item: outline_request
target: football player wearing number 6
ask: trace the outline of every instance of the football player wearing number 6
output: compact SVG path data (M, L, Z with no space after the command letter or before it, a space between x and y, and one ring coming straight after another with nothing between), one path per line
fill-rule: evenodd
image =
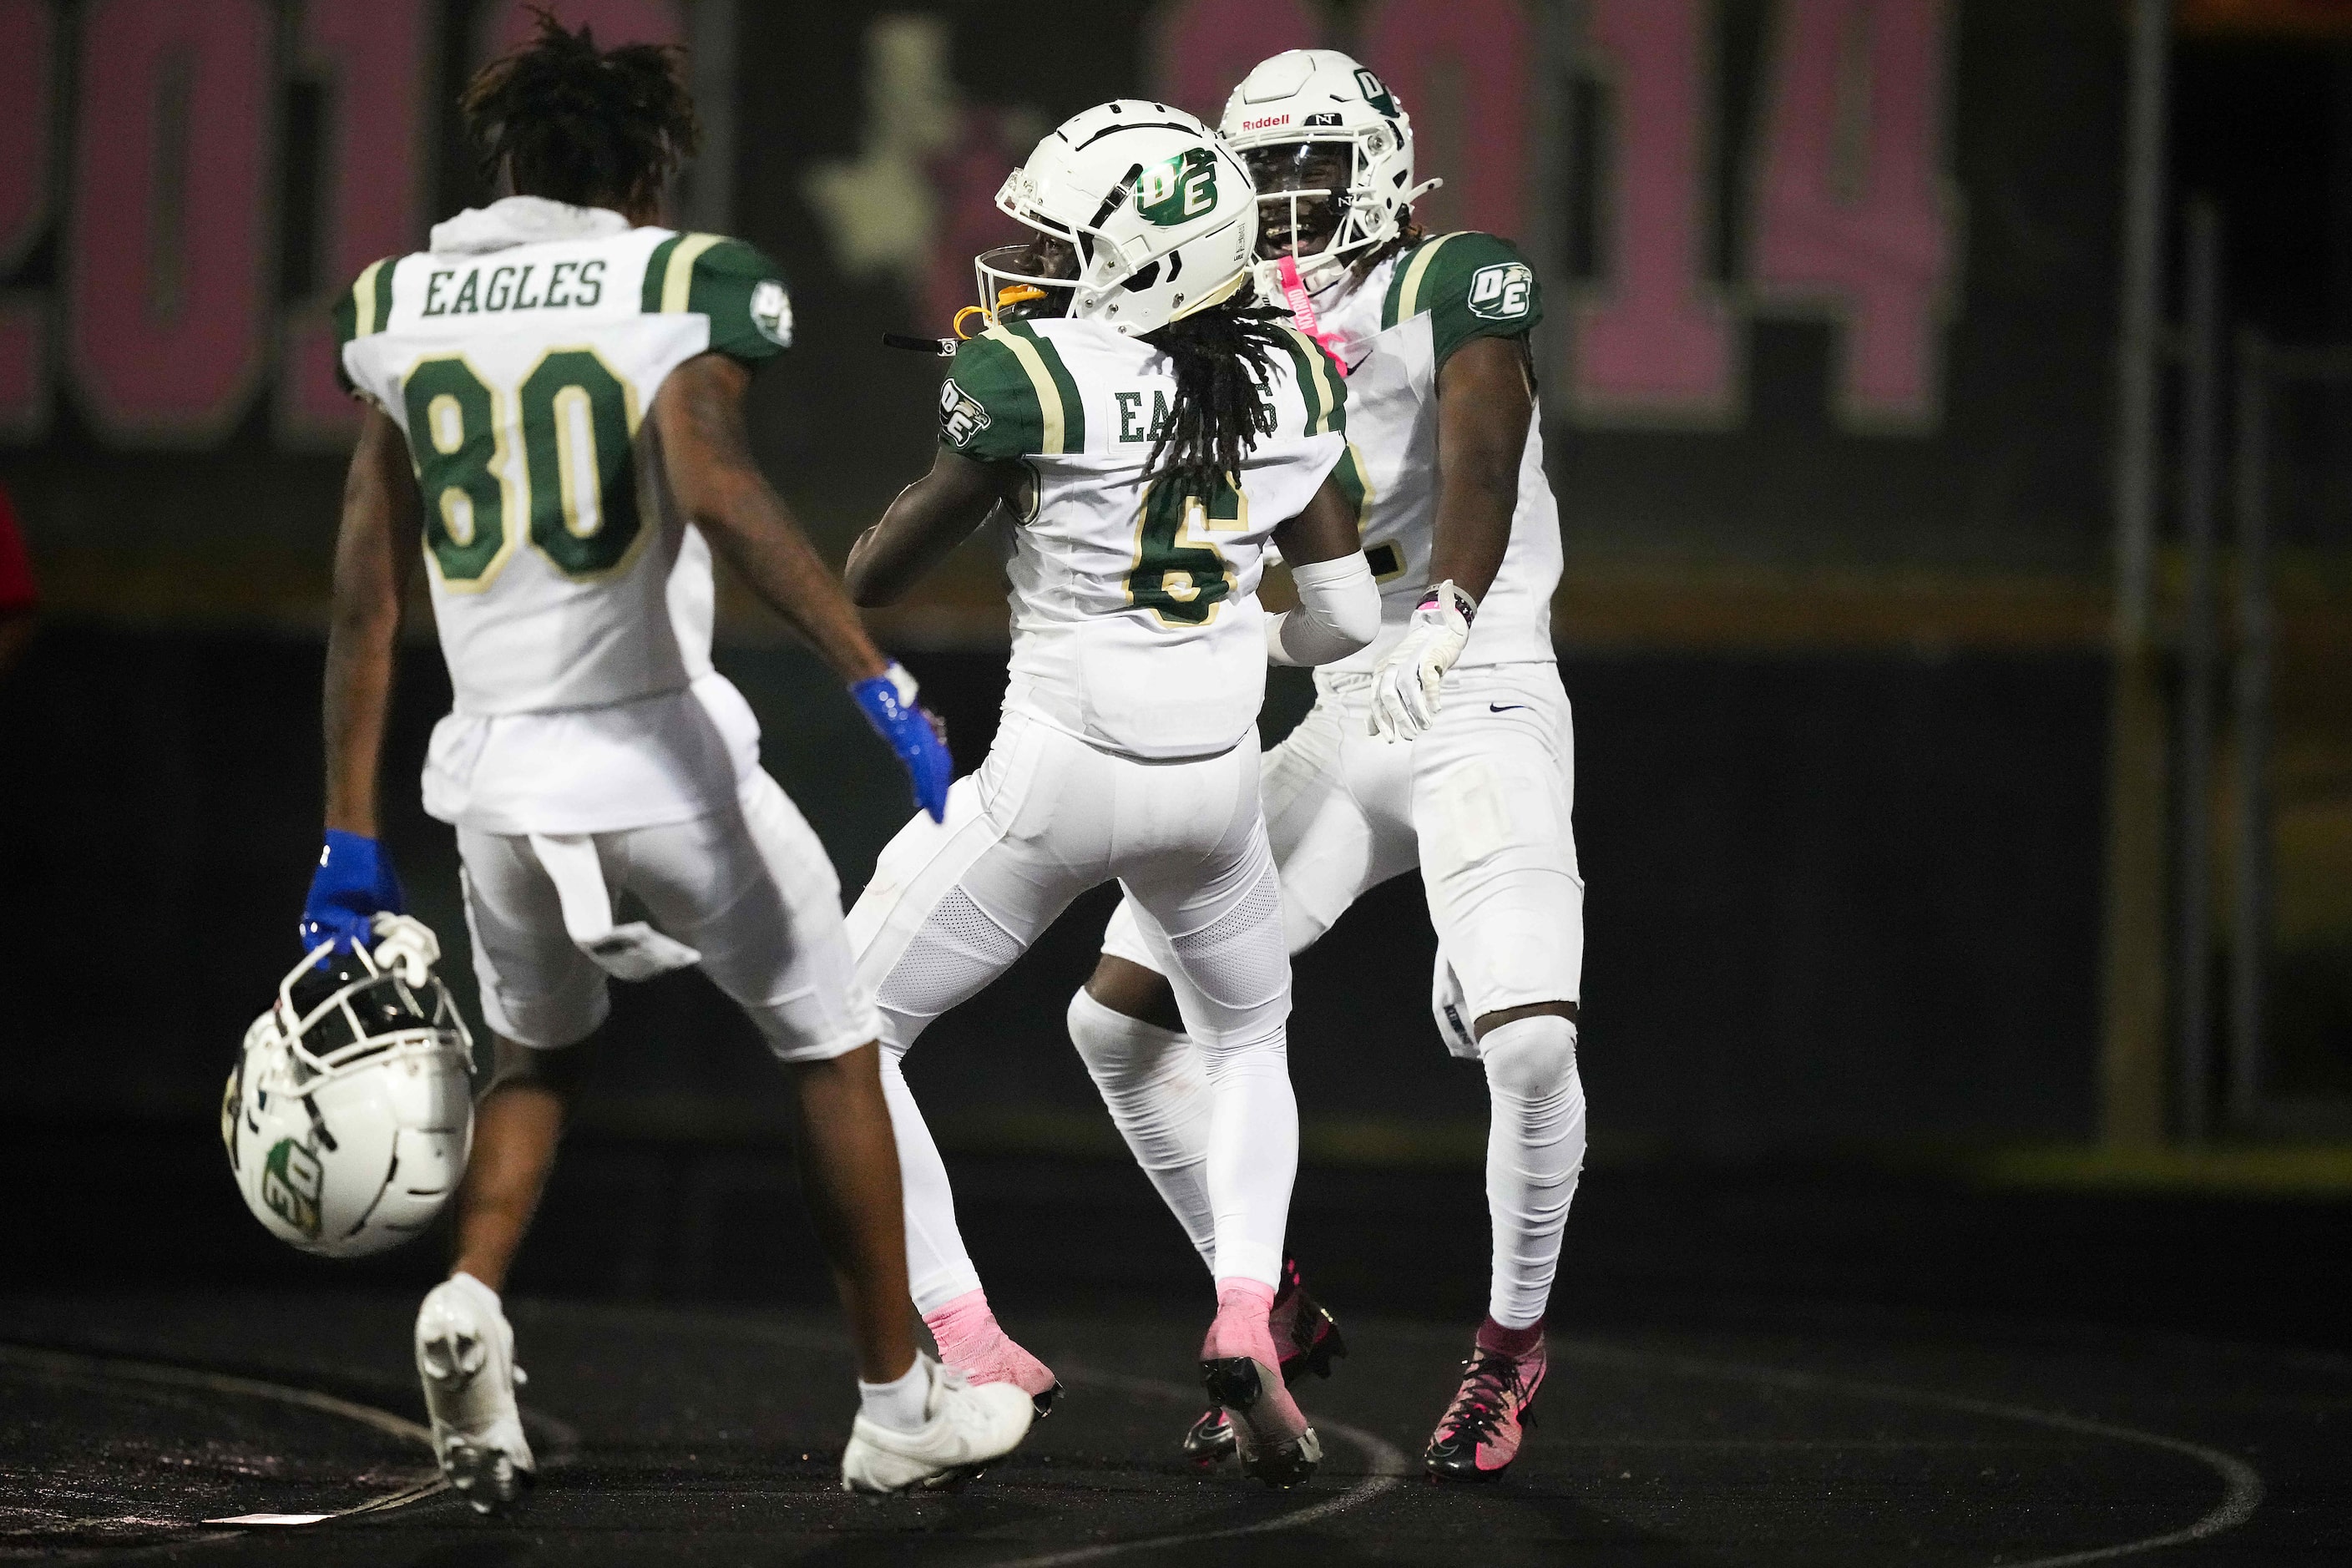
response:
M368 406L344 495L326 681L326 845L303 919L305 947L370 940L370 918L399 907L398 884L377 842L377 775L404 588L421 546L456 704L434 732L424 780L425 809L457 828L476 970L497 1053L457 1203L456 1267L419 1310L415 1348L442 1469L478 1510L510 1502L533 1468L514 1395L513 1337L498 1296L544 1185L589 1037L607 1016L607 984L696 963L759 1026L794 1090L802 1178L855 1338L862 1398L844 1461L845 1484L876 1491L953 1481L1017 1444L1032 1406L1009 1389L974 1387L917 1353L908 1320L899 1179L877 1062L875 1008L856 977L832 867L813 831L758 762L759 730L744 700L710 665L714 549L830 663L912 774L919 805L938 815L950 771L944 745L904 671L877 654L847 599L749 457L741 403L752 372L791 342L789 296L771 262L742 242L656 226L660 191L698 134L674 51L638 45L605 52L543 16L537 40L476 77L463 102L488 177L517 194L436 226L429 249L363 270L339 308L341 374ZM638 897L654 920L614 924L615 894Z
M1544 471L1528 334L1542 312L1533 272L1509 242L1480 232L1426 236L1414 226L1411 121L1376 75L1338 51L1304 49L1262 61L1230 96L1220 132L1255 174L1261 209L1259 288L1349 365L1349 425L1372 485L1362 528L1366 555L1381 584L1384 625L1372 647L1318 671L1315 708L1265 760L1262 784L1289 951L1313 944L1365 890L1418 867L1439 941L1433 1007L1449 1048L1482 1064L1491 1100L1486 1184L1493 1246L1489 1305L1453 1399L1429 1440L1424 1466L1437 1479L1487 1480L1509 1467L1545 1370L1543 1320L1585 1146L1585 1108L1576 1056L1582 946L1582 885L1571 830L1572 730L1549 632L1549 605L1563 563L1557 508ZM1097 972L1069 1007L1069 1030L1130 1146L1199 1247L1213 1213L1184 976L1163 962L1153 912L1130 897L1114 915ZM1276 1325L1291 1349L1289 1374L1313 1363L1328 1322L1290 1279ZM1228 1424L1211 1410L1184 1443L1203 1460L1232 1451Z
M1297 1130L1285 1054L1289 987L1275 872L1258 805L1256 733L1266 661L1319 664L1360 649L1378 628L1378 597L1355 535L1360 485L1336 365L1249 291L1257 212L1245 169L1192 117L1157 102L1117 101L1084 111L1046 136L996 198L1034 237L979 258L985 331L959 348L941 395L939 455L852 552L847 577L861 604L886 604L992 513L1010 578L1014 642L1002 726L982 769L953 785L943 826L918 816L886 849L849 920L861 979L875 986L908 1196L912 1291L950 1365L1049 1400L1054 1375L997 1328L958 1233L947 1175L896 1061L929 1022L999 975L1078 894L1114 879L1153 916L1158 963L1188 977L1184 1016L1204 1060L1202 1136L1217 1312L1200 1353L1208 1397L1232 1418L1245 1468L1276 1488L1305 1479L1320 1458L1316 1436L1284 1387L1267 1316L1280 1277ZM1255 595L1270 537L1295 568L1300 608L1269 617Z

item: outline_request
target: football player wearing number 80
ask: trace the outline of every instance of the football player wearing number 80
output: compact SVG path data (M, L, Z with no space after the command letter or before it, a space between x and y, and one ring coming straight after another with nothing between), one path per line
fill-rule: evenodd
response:
M960 347L941 396L938 458L852 552L848 582L862 604L886 604L993 513L1012 585L1013 643L1003 724L982 768L953 786L944 826L917 816L885 850L849 920L860 978L875 985L906 1187L913 1293L950 1365L1050 1400L1054 1375L997 1327L958 1235L947 1175L896 1060L930 1021L999 975L1082 891L1115 879L1155 917L1158 962L1188 978L1185 1018L1204 1058L1204 1180L1215 1201L1208 1248L1218 1310L1200 1353L1204 1387L1235 1428L1244 1467L1271 1486L1288 1487L1313 1472L1320 1447L1281 1380L1267 1314L1279 1282L1297 1131L1285 1056L1289 972L1258 793L1255 729L1267 661L1320 664L1362 648L1378 628L1378 597L1355 535L1361 479L1347 442L1343 384L1326 354L1250 293L1256 212L1245 171L1197 120L1158 102L1118 101L1084 111L1045 137L996 199L1034 237L979 261L986 331ZM1295 568L1300 608L1268 617L1255 596L1270 538Z
M1364 551L1381 585L1384 626L1371 647L1318 671L1312 711L1265 760L1262 787L1290 952L1314 943L1365 890L1419 867L1439 941L1433 1007L1448 1048L1482 1064L1491 1097L1486 1178L1494 1254L1487 1315L1424 1456L1437 1479L1489 1480L1509 1467L1545 1370L1543 1320L1585 1147L1585 1105L1576 1058L1582 946L1582 886L1570 825L1573 737L1549 626L1562 560L1558 512L1544 470L1528 335L1542 311L1533 272L1510 242L1481 232L1425 235L1412 223L1413 146L1410 119L1377 75L1338 51L1304 49L1265 59L1232 93L1220 130L1255 177L1261 210L1260 289L1349 365L1349 424L1373 488L1364 518ZM1163 962L1153 912L1130 897L1114 915L1097 972L1069 1007L1069 1030L1129 1144L1198 1245L1205 1245L1213 1207L1184 975ZM1282 1302L1291 1374L1318 1363L1329 1325L1292 1277ZM1229 1424L1210 1411L1184 1444L1203 1461L1232 1450Z
M856 976L832 867L812 830L758 762L758 728L745 701L710 666L713 548L830 663L913 775L918 805L938 815L950 769L942 742L905 672L876 652L847 598L749 457L741 403L752 372L791 342L790 300L772 265L747 244L656 226L660 192L698 134L674 51L636 45L606 52L544 16L536 40L477 76L463 102L488 177L517 194L436 226L429 250L368 267L340 306L342 374L368 406L344 496L326 679L327 846L303 920L305 942L365 941L369 918L400 902L390 864L376 846L376 777L404 584L422 550L456 702L433 736L423 787L426 810L457 827L480 996L498 1049L458 1201L455 1269L419 1310L415 1345L442 1468L481 1510L511 1501L533 1468L514 1396L513 1338L498 1297L541 1191L591 1036L608 1013L607 976L635 979L695 963L749 1014L788 1070L804 1184L856 1339L862 1398L843 1466L845 1484L880 1491L952 1482L1017 1444L1033 1412L1013 1391L973 1387L917 1353L909 1326L899 1181L878 1072L875 1008ZM614 924L614 895L635 894L654 921Z

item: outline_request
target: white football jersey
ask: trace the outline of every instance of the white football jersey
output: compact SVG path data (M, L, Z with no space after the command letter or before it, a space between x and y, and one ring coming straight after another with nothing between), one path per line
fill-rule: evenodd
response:
M710 666L714 594L709 545L677 510L642 422L667 374L705 351L757 363L789 345L793 315L780 272L752 247L722 237L634 226L614 212L514 196L436 226L430 251L376 262L362 272L336 308L341 373L405 433L423 500L423 547L455 708L435 731L425 775L425 806L434 816L498 833L614 831L684 819L723 806L757 768L759 729L747 703Z
M940 397L941 442L968 457L1025 462L1037 480L1034 511L1006 531L1013 637L1007 704L1108 750L1149 759L1212 755L1231 748L1257 719L1265 687L1264 614L1255 599L1272 530L1306 508L1328 475L1360 494L1361 478L1347 442L1346 391L1332 362L1286 324L1266 395L1275 418L1231 481L1204 498L1169 479L1147 481L1144 469L1175 394L1172 362L1155 347L1091 320L1009 321L961 345Z
M1348 365L1348 424L1371 492L1361 517L1366 552L1382 596L1383 628L1371 646L1328 668L1336 670L1371 669L1400 637L1427 587L1437 499L1437 375L1446 357L1474 337L1523 335L1541 320L1541 298L1531 268L1509 241L1465 231L1427 238L1402 248L1360 278L1351 270L1314 297L1320 325ZM1509 543L1497 575L1480 605L1460 666L1554 659L1549 610L1563 566L1558 508L1545 472L1539 411L1531 414Z
M686 360L713 348L754 362L778 353L790 339L789 299L774 265L741 241L629 225L618 214L511 197L436 228L435 250L381 261L362 271L338 311L343 373L405 432L423 495L425 548L438 628L459 711L489 714L583 708L681 689L709 670L713 593L708 547L676 511L639 428L665 377Z

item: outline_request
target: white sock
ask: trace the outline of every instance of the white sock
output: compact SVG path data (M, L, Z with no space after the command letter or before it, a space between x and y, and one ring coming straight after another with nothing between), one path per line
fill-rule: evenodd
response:
M1296 1100L1287 1073L1284 1035L1277 1033L1271 1041L1238 1048L1202 1047L1212 1108L1206 1183L1214 1219L1213 1276L1221 1280L1239 1276L1274 1288L1279 1284L1284 1250L1284 1234L1297 1165L1298 1133Z
M1215 1229L1206 1175L1212 1107L1200 1057L1188 1036L1129 1017L1100 1003L1081 987L1073 996L1066 1015L1068 1032L1129 1150L1207 1265L1213 1262Z
M1577 1027L1569 1018L1539 1014L1499 1026L1481 1040L1481 1056L1490 1088L1491 1111L1486 1178L1494 1244L1489 1316L1505 1328L1526 1328L1543 1319L1556 1272L1565 1221L1586 1151L1586 1107L1576 1058Z
M909 1370L893 1382L875 1384L859 1379L860 1414L868 1420L895 1430L914 1431L926 1425L926 1405L932 1378L928 1358L919 1353Z
M942 1158L906 1081L900 1065L901 1053L885 1043L880 1054L880 1074L900 1164L910 1294L919 1313L928 1313L981 1287L981 1281L961 1238L956 1218L952 1191Z

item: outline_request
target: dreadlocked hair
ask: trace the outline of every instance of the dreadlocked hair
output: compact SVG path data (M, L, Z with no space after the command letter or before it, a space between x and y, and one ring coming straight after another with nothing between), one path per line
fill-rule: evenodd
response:
M1222 479L1237 473L1259 436L1272 433L1276 417L1267 395L1276 352L1285 347L1276 323L1280 311L1224 304L1174 321L1141 338L1174 361L1175 394L1169 416L1158 431L1144 471L1147 479L1171 475L1198 493L1208 494Z
M635 207L649 200L698 145L700 130L690 96L681 79L682 51L676 47L635 43L600 52L587 26L570 33L545 9L534 8L539 30L531 42L487 66L473 78L460 100L468 133L478 150L484 176L494 184L503 168L514 191L573 205Z

